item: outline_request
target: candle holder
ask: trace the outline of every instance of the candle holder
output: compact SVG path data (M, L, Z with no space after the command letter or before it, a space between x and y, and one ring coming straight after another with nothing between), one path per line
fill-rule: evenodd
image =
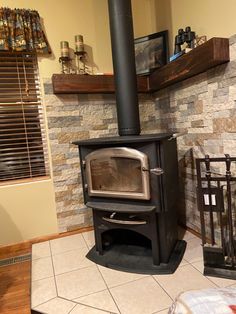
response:
M85 65L86 57L86 52L84 51L75 51L75 53L77 60L78 68L77 66L78 72L78 74L88 74L87 72L86 63Z
M60 64L61 62L62 68L62 73L64 74L68 74L70 73L71 63L71 59L69 53L69 43L66 41L61 41L60 44L61 53L61 57L59 59Z
M65 56L61 56L59 59L59 63L61 63L62 68L61 70L62 74L69 74L70 72L71 64L71 60L73 60L69 57Z
M75 53L77 61L77 73L80 74L89 74L89 69L86 65L86 51L84 51L84 47L83 36L81 35L76 35L75 38Z

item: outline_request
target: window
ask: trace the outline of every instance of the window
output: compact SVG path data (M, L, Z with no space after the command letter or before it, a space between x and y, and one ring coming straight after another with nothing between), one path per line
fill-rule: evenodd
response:
M47 176L49 172L48 165L48 158L45 131L43 120L43 111L40 92L40 85L38 77L38 69L36 52L5 52L1 51L0 54L0 183L4 181L31 178Z

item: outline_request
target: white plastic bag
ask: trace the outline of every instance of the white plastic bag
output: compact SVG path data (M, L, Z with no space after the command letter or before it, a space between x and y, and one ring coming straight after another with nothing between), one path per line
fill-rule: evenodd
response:
M224 288L208 289L192 291L185 292L179 295L174 302L169 310L168 314L236 314L236 288L232 288Z

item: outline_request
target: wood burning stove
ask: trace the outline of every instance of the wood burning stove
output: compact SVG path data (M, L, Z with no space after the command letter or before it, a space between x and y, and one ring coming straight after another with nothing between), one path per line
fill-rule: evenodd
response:
M150 241L149 252L145 251L152 260L147 269L150 273L150 267L155 274L162 263L166 264L165 271L172 272L178 265L184 250L184 243L177 241L177 226L176 207L178 195L178 167L176 141L172 134L153 134L147 135L102 138L79 141L73 143L79 146L84 197L85 204L93 210L96 246L94 250L92 259L99 263L113 266L117 268L112 257L112 261L107 261L108 252L116 246L118 230L122 233L130 231L143 236ZM124 250L125 243L119 243L120 249ZM118 265L121 269L128 268L123 265ZM135 251L133 254L133 258L135 258ZM138 242L134 246L138 247ZM140 266L141 271L145 272Z
M178 192L178 167L176 141L172 134L162 134L140 135L140 129L137 84L135 66L134 43L131 4L131 0L108 0L114 73L116 90L117 114L118 128L120 137L100 138L74 142L79 148L82 179L85 204L93 210L96 247L89 252L88 257L98 263L110 267L131 271L136 271L146 273L170 273L175 270L182 257L185 247L185 242L177 241L177 225L176 208Z

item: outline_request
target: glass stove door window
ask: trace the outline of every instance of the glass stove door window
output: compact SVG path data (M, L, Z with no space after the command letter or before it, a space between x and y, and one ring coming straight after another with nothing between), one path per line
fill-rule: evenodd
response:
M118 157L105 157L91 160L91 170L92 188L93 190L102 191L118 192L143 193L142 171L141 168L141 161L137 159L132 158Z

